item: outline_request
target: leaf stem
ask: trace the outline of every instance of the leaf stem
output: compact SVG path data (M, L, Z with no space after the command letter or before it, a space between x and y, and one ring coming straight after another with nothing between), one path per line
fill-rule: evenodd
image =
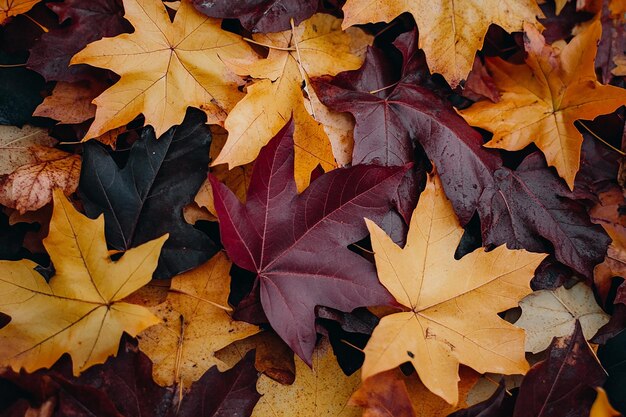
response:
M392 88L398 85L400 81L398 81L392 84L375 90L369 91L370 94L374 94L387 89Z
M46 27L41 24L27 14L24 14L24 16L30 20L40 28L44 33L48 33L50 31Z
M580 120L577 120L578 123L594 137L606 146L615 152L622 156L626 156L626 152L623 151L613 146L598 135L594 132L586 125Z
M8 68L21 67L25 67L26 65L26 63L23 63L19 64L0 64L0 68Z
M250 38L244 37L243 40L254 44L272 49L274 49L284 51L295 51L296 49L292 47L280 47L262 43L254 40Z

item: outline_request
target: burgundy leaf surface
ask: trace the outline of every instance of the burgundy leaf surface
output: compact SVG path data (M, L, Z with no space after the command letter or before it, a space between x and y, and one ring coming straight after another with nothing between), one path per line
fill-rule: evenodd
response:
M105 37L112 37L125 32L129 32L133 29L128 22L123 18L124 12L121 0L67 0L61 3L50 3L49 7L59 16L59 22L64 23L70 21L69 25L44 33L32 49L26 66L38 72L48 81L54 80L72 82L90 78L94 69L84 65L69 66L70 58L84 48L87 44Z
M554 339L548 351L547 359L533 366L526 375L521 385L513 417L562 417L587 416L597 393L593 387L602 386L606 378L606 374L584 337L580 324L577 321L575 329L572 335Z
M392 197L408 167L385 167L370 165L361 165L331 171L315 179L301 195L297 194L294 178L293 123L289 122L261 151L255 163L245 206L226 186L210 175L223 245L234 263L247 270L256 272L260 285L261 303L271 325L286 343L309 364L316 340L315 321L315 307L321 305L349 312L358 307L393 303L393 298L379 282L373 264L346 247L368 235L363 216L379 222L393 204Z
M585 207L580 203L568 198L568 191L566 186L546 164L542 155L537 152L528 156L515 171L503 167L494 172L497 185L496 189L488 190L483 194L479 208L484 244L489 245L498 245L506 243L509 248L521 248L538 252L550 252L552 248L547 247L545 239L552 243L558 260L590 278L595 265L602 261L610 240L602 228L591 223Z
M496 152L483 148L482 136L467 124L451 107L428 88L414 83L421 57L414 32L401 35L394 43L404 55L403 73L399 81L394 76L382 51L374 48L369 49L363 66L358 70L341 73L336 78L322 77L312 82L322 102L336 111L351 113L355 118L353 164L372 163L389 166L404 164L413 160L414 140L418 141L437 168L447 195L450 199L462 224L466 224L475 212L481 195L485 188L493 188L493 178L491 173L502 164Z
M228 417L232 416L243 417L250 416L254 407L261 396L256 390L258 375L254 365L255 351L250 351L233 368L221 374L215 365L197 381L193 383L189 391L184 397L179 409L170 411L169 417Z
M196 9L207 16L219 18L234 18L239 19L243 27L252 32L260 32L264 33L284 31L291 28L290 21L292 17L296 26L314 14L318 5L318 0L203 0L192 0Z
M481 219L483 244L488 245L506 244L510 248L520 248L540 252L549 252L551 242L558 260L584 275L591 276L593 267L603 259L609 240L602 229L591 223L584 206L574 201L559 179L538 156L530 156L514 171L504 166L498 153L483 147L483 137L454 112L453 107L428 88L427 71L420 70L422 53L417 48L415 33L407 33L400 36L394 43L403 56L404 64L399 80L392 73L382 52L373 48L369 50L364 65L358 70L340 73L335 78L323 77L314 80L313 84L322 102L334 110L351 113L356 119L353 163L372 163L384 165L398 165L412 160L413 142L418 141L437 168L447 196L451 201L461 223L465 225L477 210ZM579 183L581 188L592 189L598 174L582 173Z

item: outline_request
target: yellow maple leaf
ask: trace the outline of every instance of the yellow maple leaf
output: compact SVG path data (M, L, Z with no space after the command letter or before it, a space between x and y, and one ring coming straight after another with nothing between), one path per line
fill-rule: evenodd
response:
M166 235L129 250L117 261L113 262L109 257L104 236L104 217L92 220L77 212L60 190L54 190L54 207L48 235L43 242L57 271L49 283L35 270L36 264L30 260L0 261L0 268L3 272L0 282L0 311L12 317L10 323L0 330L0 367L9 366L17 372L22 367L28 372L53 365L63 353L69 353L73 361L73 370L76 375L92 365L104 363L107 357L116 354L123 331L133 336L160 320L144 307L119 301L149 282L156 266L161 248L166 239Z
M360 381L358 372L346 377L338 364L327 338L322 340L313 353L311 370L299 357L295 357L296 379L292 385L284 385L271 379L265 375L261 375L256 386L257 390L262 396L253 411L252 417L304 417L317 416L356 417L361 415L359 408L347 406L350 397L357 388Z
M594 61L601 32L601 24L597 20L562 49L546 44L542 35L531 25L525 25L525 48L527 52L526 63L521 65L511 64L499 58L487 58L486 65L502 95L498 103L481 101L459 112L471 125L481 127L493 132L493 138L484 146L512 150L519 150L534 142L544 154L549 165L554 167L572 190L580 162L580 154L583 138L573 123L579 119L591 120L600 115L609 113L626 103L626 90L620 88L599 83L595 74Z
M337 149L336 154L344 154L340 148L351 145L352 125L348 116L331 112L319 102L313 89L309 87L309 78L326 74L335 75L341 71L357 69L362 63L366 46L371 42L371 37L354 27L346 32L341 31L341 20L327 14L316 14L290 31L255 35L253 41L269 46L269 56L249 65L237 61L237 73L260 79L247 87L247 94L230 112L225 122L225 126L229 133L227 141L213 165L227 163L230 168L251 162L256 158L261 148L271 140L293 115L295 126L294 138L295 150L295 176L299 191L304 189L309 181L311 172L319 163L326 172L336 166L329 137ZM345 158L341 163L350 162Z
M185 387L197 380L212 366L217 365L223 371L229 367L214 356L215 352L233 342L259 332L259 328L244 322L234 321L229 314L228 297L230 290L230 280L229 271L232 264L221 251L204 264L172 279L171 287L165 302L149 309L162 319L162 324L151 327L139 335L139 348L154 361L153 374L154 380L161 385L166 386L181 382Z
M86 64L109 69L121 76L120 80L93 101L97 106L96 117L85 137L87 139L100 136L107 131L126 124L140 114L145 116L146 124L154 126L157 138L172 126L181 123L189 106L197 107L205 111L208 117L207 123L220 123L226 118L226 114L242 96L237 89L243 82L224 61L235 58L244 62L255 60L257 55L239 36L221 29L219 20L207 17L196 11L189 0L183 0L172 24L161 0L124 0L125 18L130 21L135 29L134 33L99 40L90 44L72 58L71 64Z
M33 6L41 1L39 0L0 0L0 24L4 24L10 17L20 14L28 12Z
M344 16L343 27L346 28L356 24L388 22L405 12L412 13L419 30L419 47L424 50L431 72L442 74L453 88L461 81L466 78L472 67L476 51L481 49L487 30L492 23L500 26L508 32L521 31L523 22L536 22L536 16L542 16L541 11L534 0L348 0L343 8Z
M530 253L523 250L509 250L503 245L487 253L480 248L456 261L454 254L463 232L449 201L445 196L439 177L431 176L412 216L406 246L402 249L372 221L366 220L370 234L380 281L406 310L383 317L365 348L365 360L362 370L363 379L390 369L408 361L412 363L425 387L451 404L456 404L458 397L458 371L460 362L481 373L494 372L506 374L523 373L529 368L524 355L524 331L501 319L497 313L516 306L519 300L532 291L528 285L535 269L546 255Z

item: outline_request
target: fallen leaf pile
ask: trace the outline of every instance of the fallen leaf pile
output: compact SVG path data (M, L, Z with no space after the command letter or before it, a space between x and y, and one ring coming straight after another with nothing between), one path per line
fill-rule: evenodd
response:
M387 417L616 417L626 414L626 6L625 0L0 0L0 417L352 416Z

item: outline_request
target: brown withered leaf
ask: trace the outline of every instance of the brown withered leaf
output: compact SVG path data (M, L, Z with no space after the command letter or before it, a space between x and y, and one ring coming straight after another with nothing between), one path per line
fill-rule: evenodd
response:
M54 188L60 188L66 196L72 194L77 188L80 175L81 157L58 149L41 146L33 146L28 149L33 154L34 162L20 167L10 174L0 176L0 204L17 209L22 213L37 210L52 201L52 193Z
M21 128L13 126L0 126L0 175L5 174L9 174L21 166L32 163L35 161L29 147L34 145L49 146L53 146L57 141L48 135L45 129L28 125L26 125Z
M81 123L91 118L95 117L96 107L91 101L105 90L106 86L93 81L83 81L74 83L62 82L58 82L54 88L51 95L45 98L43 102L35 109L33 116L46 117L56 120L61 123L66 124L76 124Z

